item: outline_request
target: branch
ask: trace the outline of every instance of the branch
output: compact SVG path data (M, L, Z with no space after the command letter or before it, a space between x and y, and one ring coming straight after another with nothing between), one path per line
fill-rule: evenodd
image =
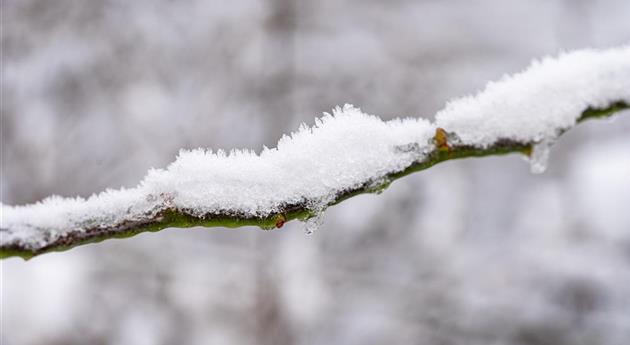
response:
M49 198L37 204L24 206L2 206L2 223L0 227L0 259L15 256L27 259L47 252L63 250L112 238L126 238L142 232L154 232L165 228L257 226L267 230L281 227L291 219L315 223L326 208L363 193L380 193L395 180L448 160L518 153L528 156L537 170L549 147L558 137L578 123L591 119L607 117L630 107L630 47L607 51L582 51L533 64L527 71L488 85L482 93L449 103L445 109L437 114L435 124L417 118L384 122L349 105L317 120L313 128L302 127L290 137L282 137L276 149L266 149L259 155L246 151L212 153L204 150L182 152L176 161L165 170L152 170L135 189L110 191L84 199Z
M154 232L168 228L211 227L221 227L234 228L246 226L257 226L266 230L282 227L287 222L293 220L306 220L316 215L314 210L304 203L283 206L281 211L273 215L261 218L244 216L235 214L209 214L201 216L197 216L176 208L168 208L159 212L150 218L134 221L130 221L108 227L100 227L88 228L72 232L40 248L34 249L25 248L18 244L3 245L0 249L0 258L18 256L27 259L37 255L53 251L63 251L80 245L99 242L112 238L127 238L143 232ZM509 140L500 140L495 144L485 148L479 148L463 145L449 145L448 140L440 146L436 145L435 149L429 154L427 159L413 163L401 171L388 174L382 179L378 181L367 181L360 187L340 193L326 206L336 205L354 196L366 193L379 193L389 186L391 182L415 172L422 171L442 162L455 159L501 155L512 153L520 153L530 157L536 142L517 142ZM578 123L589 119L606 118L622 110L630 108L625 102L617 102L608 107L599 109L587 108L579 118ZM434 138L436 142L440 141L442 130L438 129ZM0 231L9 231L2 228ZM413 144L409 147L413 149Z

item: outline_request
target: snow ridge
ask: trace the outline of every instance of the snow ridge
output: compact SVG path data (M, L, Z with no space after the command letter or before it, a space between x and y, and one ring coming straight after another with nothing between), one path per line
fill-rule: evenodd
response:
M33 250L43 248L68 234L97 228L107 228L130 221L150 219L163 210L174 209L199 217L211 215L235 215L245 217L268 217L280 212L288 205L302 205L313 210L323 209L341 193L380 181L389 174L404 170L413 164L427 159L427 155L436 149L432 139L438 127L456 134L454 144L485 148L504 139L522 143L536 143L552 140L563 131L572 127L586 108L604 108L618 102L630 103L630 46L607 50L583 50L533 62L526 71L489 83L481 93L451 101L437 114L435 124L423 119L397 119L386 122L375 116L364 114L360 109L347 105L317 119L312 127L303 125L295 132L281 138L275 149L264 148L260 154L247 150L222 151L214 152L203 149L181 151L176 160L165 169L152 169L136 188L105 191L85 199L53 196L35 204L23 206L1 205L0 247L15 245Z

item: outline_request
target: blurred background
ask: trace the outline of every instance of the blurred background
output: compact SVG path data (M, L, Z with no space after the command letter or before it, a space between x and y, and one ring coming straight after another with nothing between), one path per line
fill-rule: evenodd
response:
M166 230L45 255L26 262L16 258L2 260L1 345L36 344L526 344L630 344L630 113L613 119L586 123L567 133L553 149L547 173L532 176L526 163L516 156L448 162L396 182L381 195L361 195L329 209L322 229L308 237L299 223L289 223L280 230L265 232L255 228ZM351 103L386 119L399 116L432 117L448 99L477 91L488 81L525 68L531 59L576 48L613 46L630 43L629 0L436 1L241 0L237 1L2 0L1 202L8 204L29 204L52 194L84 197L107 188L134 187L150 167L165 167L181 148L260 148L274 145L280 136L339 104Z

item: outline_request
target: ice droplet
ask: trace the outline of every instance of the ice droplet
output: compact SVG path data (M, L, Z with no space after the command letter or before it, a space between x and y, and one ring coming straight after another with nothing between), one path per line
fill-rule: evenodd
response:
M309 235L319 229L323 223L324 212L331 201L330 197L321 199L312 200L309 202L307 207L311 215L308 219L304 220L304 229L306 234Z
M323 223L323 217L324 213L325 212L321 211L316 213L313 217L307 219L304 223L304 228L305 232L307 235L311 235L311 234L319 229Z
M388 188L391 183L391 180L385 177L381 177L372 181L368 184L367 188L371 193L380 194L386 189Z
M536 174L540 174L544 172L547 168L550 148L554 140L544 139L538 143L533 146L531 156L529 157L530 169L531 173Z

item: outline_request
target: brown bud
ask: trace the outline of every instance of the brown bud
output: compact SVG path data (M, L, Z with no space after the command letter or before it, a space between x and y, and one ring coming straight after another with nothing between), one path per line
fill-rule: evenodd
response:
M282 214L280 214L276 216L276 222L275 224L276 228L281 228L284 224L286 221L286 217Z
M442 128L437 127L439 128L436 128L436 132L433 140L438 150L446 151L450 151L450 148L448 144L448 135L446 131Z

